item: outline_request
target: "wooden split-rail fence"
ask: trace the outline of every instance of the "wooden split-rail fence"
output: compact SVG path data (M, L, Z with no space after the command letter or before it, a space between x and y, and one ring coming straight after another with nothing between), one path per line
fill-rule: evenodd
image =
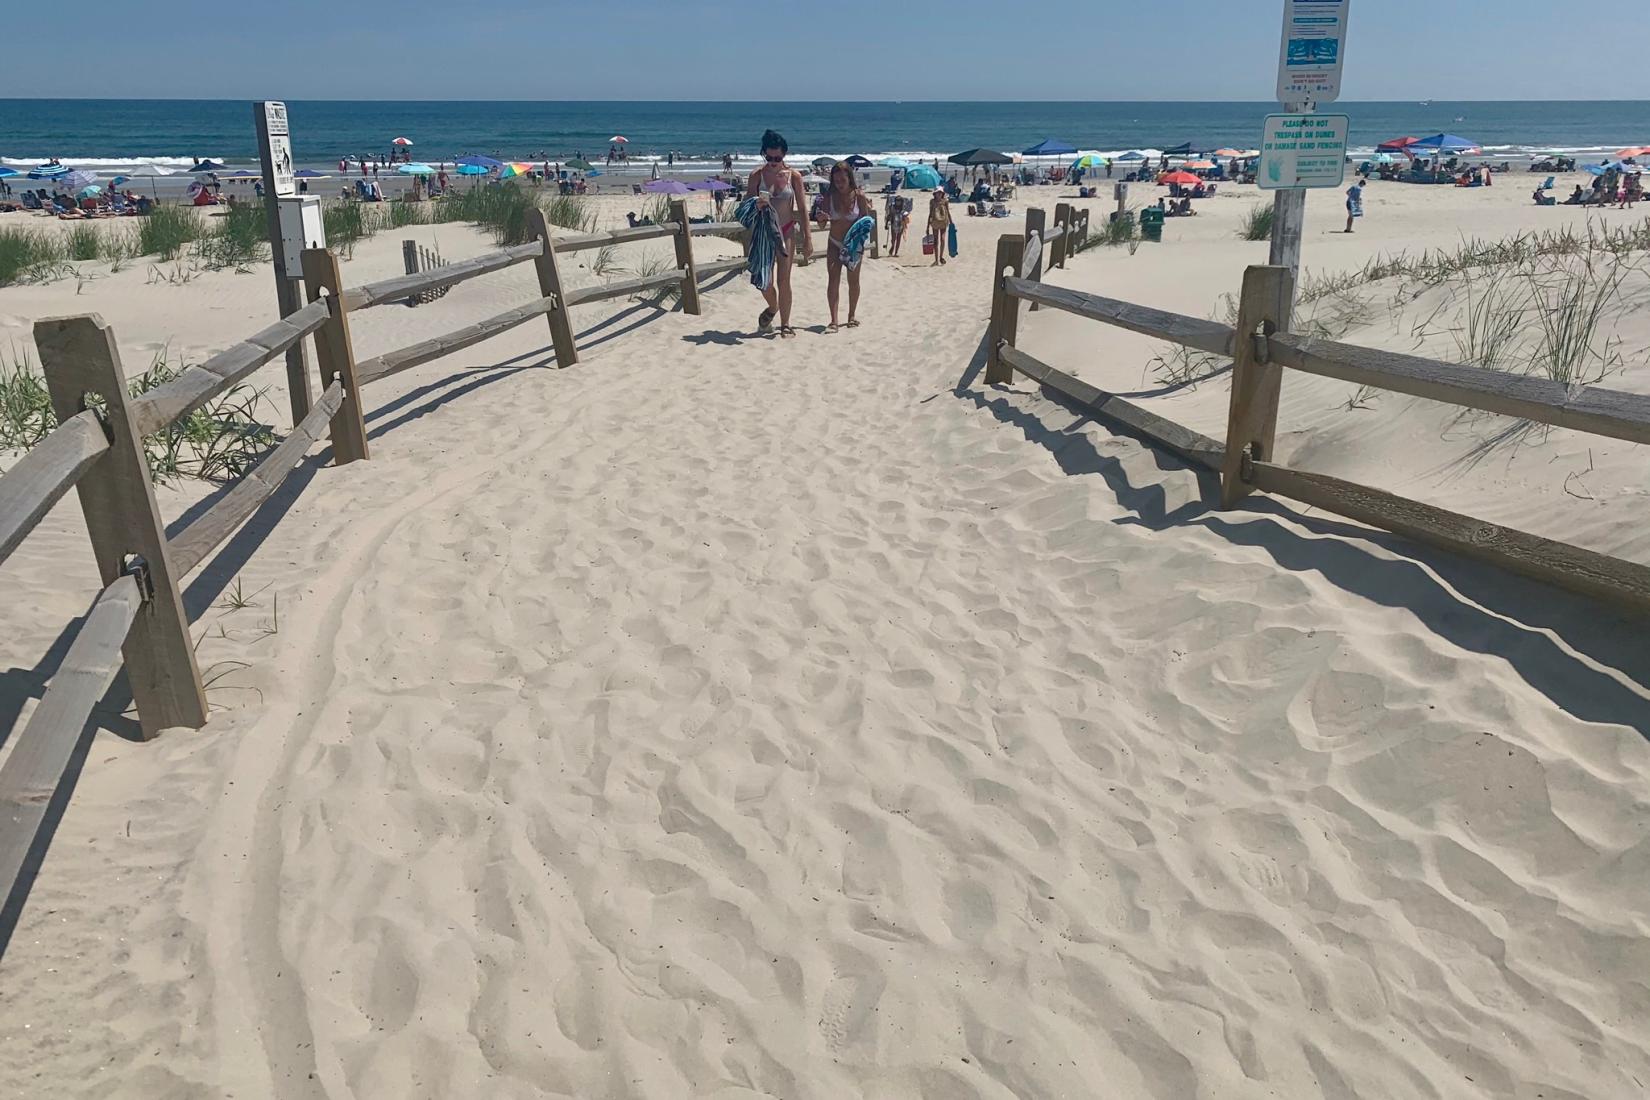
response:
M1093 410L1096 414L1220 476L1222 508L1232 508L1256 490L1278 495L1606 602L1650 614L1650 567L1442 509L1374 488L1279 464L1274 457L1282 378L1286 369L1632 442L1650 444L1650 396L1553 381L1336 342L1290 332L1295 280L1290 267L1252 266L1245 272L1235 326L1042 283L1043 257L1057 249L1058 236L1044 229L1041 212L1029 211L1025 233L1001 236L995 255L985 383L1009 383L1017 372ZM1020 302L1065 312L1234 360L1226 441L1211 439L1040 361L1017 347Z
M532 241L358 287L345 287L335 253L315 248L302 254L309 304L147 393L129 396L113 330L96 315L41 320L33 333L59 425L0 478L0 563L11 554L69 488L76 489L104 587L0 768L0 906L23 880L36 837L94 707L124 663L144 739L175 726L199 728L207 721L207 704L180 592L180 581L199 566L272 495L321 437L328 434L337 465L370 458L362 398L362 388L544 316L559 367L579 362L569 311L576 306L676 287L684 313L700 313L700 283L745 267L745 257L700 264L694 259L694 236L745 237L738 222L690 224L683 202L671 203L672 221L652 226L583 233L553 232L540 210L531 212ZM169 539L156 500L142 441L245 379L307 337L314 337L322 393L312 401L306 387L293 388L293 431L203 513ZM359 360L350 332L350 316L357 311L440 293L471 279L530 261L535 266L539 296L526 304L435 338ZM557 256L572 252L664 238L674 239L676 266L659 273L593 286L565 288Z

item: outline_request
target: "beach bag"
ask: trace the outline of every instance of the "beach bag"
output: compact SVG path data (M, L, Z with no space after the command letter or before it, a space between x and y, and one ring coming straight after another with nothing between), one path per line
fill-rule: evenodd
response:
M924 235L922 242L922 251L924 255L933 255L936 245L934 233L928 233Z
M956 258L958 253L958 240L957 229L954 222L948 225L947 238L948 253L950 258Z

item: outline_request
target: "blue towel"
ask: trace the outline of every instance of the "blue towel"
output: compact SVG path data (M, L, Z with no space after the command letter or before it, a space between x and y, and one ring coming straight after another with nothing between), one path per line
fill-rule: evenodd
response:
M771 207L760 208L754 196L743 201L735 210L734 216L750 233L748 269L752 285L765 292L771 284L777 256L787 255L786 245Z
M948 237L947 242L949 257L955 259L958 254L958 237L955 221L948 224Z
M840 254L844 265L850 269L856 269L862 261L866 248L872 233L876 232L876 220L870 216L862 216L853 222L840 244Z

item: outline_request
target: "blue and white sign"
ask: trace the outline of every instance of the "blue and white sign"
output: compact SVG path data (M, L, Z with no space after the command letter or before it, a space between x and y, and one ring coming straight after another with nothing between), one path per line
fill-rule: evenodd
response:
M1349 121L1348 115L1279 114L1266 117L1256 182L1262 190L1282 190L1338 187L1344 181Z
M1340 96L1346 32L1350 0L1285 0L1277 97L1288 109L1303 109L1311 104L1333 102Z

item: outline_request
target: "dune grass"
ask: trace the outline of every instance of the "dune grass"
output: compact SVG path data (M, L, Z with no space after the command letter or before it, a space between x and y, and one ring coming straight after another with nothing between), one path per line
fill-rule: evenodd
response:
M173 205L156 205L150 213L139 219L138 244L142 255L152 255L168 260L176 258L189 243L201 236L203 227L192 208Z
M209 270L228 268L247 271L252 264L262 261L268 254L268 230L266 213L261 205L237 204L229 207L223 215L214 219L209 232L195 242L194 255Z
M1251 241L1270 241L1272 234L1275 212L1273 205L1258 204L1251 207L1240 226L1238 232L1240 239Z
M0 227L0 287L29 281L38 277L43 270L62 263L66 258L62 242L57 236L41 229L10 225Z

